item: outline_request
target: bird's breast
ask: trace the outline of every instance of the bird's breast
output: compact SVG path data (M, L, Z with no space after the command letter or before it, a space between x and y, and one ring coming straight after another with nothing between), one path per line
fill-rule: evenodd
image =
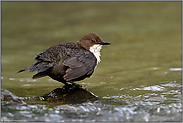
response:
M90 47L90 52L92 52L96 58L97 60L97 64L101 61L100 56L101 56L100 53L101 48L102 50L102 45L98 44L96 44Z

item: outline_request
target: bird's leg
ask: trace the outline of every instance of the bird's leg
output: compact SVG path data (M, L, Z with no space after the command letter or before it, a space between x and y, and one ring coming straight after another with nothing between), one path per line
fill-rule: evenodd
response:
M78 87L82 87L82 85L77 84L73 82L71 82L72 84L73 85Z

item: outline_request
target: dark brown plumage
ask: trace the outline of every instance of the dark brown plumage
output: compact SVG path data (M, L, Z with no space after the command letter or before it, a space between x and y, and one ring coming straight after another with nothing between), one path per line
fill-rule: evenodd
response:
M69 82L77 81L82 80L87 77L90 77L94 71L95 68L97 64L97 59L95 55L95 47L97 46L101 47L101 45L107 45L111 43L104 42L100 37L100 36L94 33L90 33L86 35L80 40L75 43L66 43L53 46L38 55L33 59L37 61L34 64L19 71L18 72L18 73L26 70L30 70L30 72L34 72L37 71L37 75L36 73L33 77L33 79L41 78L39 77L49 76L53 79L63 83L66 84ZM99 55L100 53L100 47L99 49Z

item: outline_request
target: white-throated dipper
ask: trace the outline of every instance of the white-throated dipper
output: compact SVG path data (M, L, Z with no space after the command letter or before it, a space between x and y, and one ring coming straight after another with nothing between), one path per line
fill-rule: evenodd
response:
M56 80L65 84L69 84L66 82L70 82L72 83L75 81L77 81L85 79L86 77L90 77L94 71L96 67L98 62L100 62L100 51L102 47L102 45L108 45L111 43L105 42L104 42L98 34L92 32L88 34L83 37L78 41L75 43L66 43L53 46L49 48L43 52L37 55L37 56L33 59L37 61L34 64L19 71L17 73L27 70L30 70L30 72L34 72L37 71L37 75L36 73L32 78L35 79L46 76L50 76L52 79Z

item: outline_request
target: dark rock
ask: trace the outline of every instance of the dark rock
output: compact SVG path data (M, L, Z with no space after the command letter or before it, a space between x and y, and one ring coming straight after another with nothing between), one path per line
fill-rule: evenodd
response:
M52 91L48 94L46 94L43 96L42 96L44 101L55 102L60 101L58 102L69 103L80 103L85 102L89 100L94 100L98 99L98 96L95 95L87 90L87 88L85 88L79 85L75 84L68 84L70 85L66 85L61 88L57 88Z
M4 105L9 105L18 103L21 104L26 104L24 101L20 100L18 96L15 95L9 91L5 89L1 89L1 103Z

